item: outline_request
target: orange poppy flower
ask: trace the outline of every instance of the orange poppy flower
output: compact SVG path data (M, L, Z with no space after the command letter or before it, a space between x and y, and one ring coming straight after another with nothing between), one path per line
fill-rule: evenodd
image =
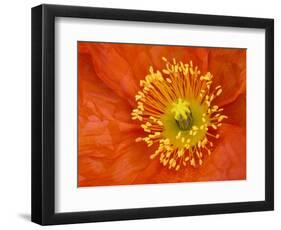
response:
M239 180L246 179L246 49L216 48L207 48L172 46L120 44L85 42L78 42L78 116L78 186L118 185L164 183L207 181L232 180ZM172 145L163 144L167 138L159 138L165 134L156 131L160 129L165 131L165 124L158 119L159 126L150 123L148 119L156 119L151 115L160 116L162 110L167 119L172 115L181 131L174 137ZM193 103L189 104L181 100L174 102L168 107L170 112L166 114L164 98L173 97L186 93L193 96L199 92L204 93L202 101L207 105ZM175 68L179 68L182 73L186 70L190 79L176 83L186 85L186 92L165 91L168 87L169 82L176 81L177 76ZM201 120L196 127L189 127L201 109L208 120L204 124ZM189 138L183 139L179 136L184 132L190 132ZM144 87L154 87L160 86L149 94ZM150 84L153 78L166 83ZM190 63L186 68L179 63ZM149 136L153 130L155 136ZM167 92L171 96L164 96ZM202 81L197 80L202 76ZM190 89L188 85L194 85ZM208 96L206 91L211 92ZM170 146L174 146L170 151Z

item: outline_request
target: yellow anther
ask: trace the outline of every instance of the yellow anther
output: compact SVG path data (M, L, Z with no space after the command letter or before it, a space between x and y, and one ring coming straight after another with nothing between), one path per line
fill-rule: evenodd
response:
M137 101L141 99L142 97L142 96L137 94L135 97L136 102Z
M143 138L139 137L134 140L137 142L141 142L143 140L141 139Z
M149 127L153 125L149 122L147 122L145 123L147 127Z
M164 126L163 125L162 121L158 120L157 122L160 126Z
M165 69L164 69L161 71L165 74L169 75L170 73L171 72Z
M202 144L203 146L207 144L208 143L208 139L205 137L202 142Z
M216 130L217 128L217 126L213 124L212 127L212 128Z
M166 78L166 81L170 83L172 83L172 80L170 78Z
M181 135L181 131L179 131L176 137L176 139L179 139Z
M178 157L180 157L184 155L184 149L179 149L177 153Z
M219 107L216 105L215 104L212 108L213 112L214 111L218 110Z
M141 126L143 129L147 129L148 128L146 124L142 124Z
M222 115L218 118L218 122L220 122L224 119L229 118L226 116Z
M190 162L191 165L194 166L195 166L195 159L193 157Z
M217 97L218 96L222 93L222 89L220 88L216 93Z

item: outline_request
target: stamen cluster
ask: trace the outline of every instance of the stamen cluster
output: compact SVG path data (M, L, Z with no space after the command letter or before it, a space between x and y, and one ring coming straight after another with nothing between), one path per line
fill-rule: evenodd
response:
M197 66L193 67L192 60L187 64L174 60L171 64L167 59L163 57L165 64L165 69L154 71L152 66L149 69L149 73L144 80L140 80L140 91L136 94L135 99L137 103L137 107L131 113L133 120L137 120L141 123L141 127L147 135L136 139L137 142L142 141L146 142L148 147L156 144L157 150L149 157L152 159L159 157L161 163L171 169L179 170L183 166L190 165L194 167L202 165L205 154L209 156L214 145L211 139L219 139L218 130L226 116L220 113L224 110L213 103L215 98L222 94L222 90L221 86L211 87L213 82L213 75L209 72L203 75L199 71Z

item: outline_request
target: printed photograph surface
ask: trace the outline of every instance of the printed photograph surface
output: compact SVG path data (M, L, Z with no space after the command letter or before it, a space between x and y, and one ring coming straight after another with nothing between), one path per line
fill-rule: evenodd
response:
M246 49L241 48L223 48L164 45L130 44L93 42L78 41L77 45L78 67L78 187L126 185L192 182L202 182L236 180L246 180Z

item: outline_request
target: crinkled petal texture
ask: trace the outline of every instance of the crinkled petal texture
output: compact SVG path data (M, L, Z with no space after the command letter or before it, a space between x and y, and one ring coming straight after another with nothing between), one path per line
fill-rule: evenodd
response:
M78 111L79 115L78 128L78 186L120 185L135 184L166 183L225 180L239 180L246 179L246 49L205 48L170 46L119 44L84 42L78 42ZM192 60L194 65L198 66L202 73L211 72L214 76L214 86L221 85L224 93L216 99L215 103L224 108L224 114L228 116L219 130L220 138L214 142L214 146L211 155L205 157L203 165L195 168L188 166L178 171L170 170L162 165L158 159L151 160L149 156L155 151L157 146L148 147L144 142L135 142L136 138L144 135L139 123L131 119L131 112L135 105L135 96L139 88L139 82L147 75L149 66L159 70L163 70L162 56L170 60L174 59L187 63Z

